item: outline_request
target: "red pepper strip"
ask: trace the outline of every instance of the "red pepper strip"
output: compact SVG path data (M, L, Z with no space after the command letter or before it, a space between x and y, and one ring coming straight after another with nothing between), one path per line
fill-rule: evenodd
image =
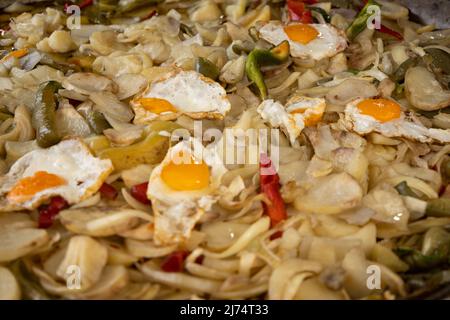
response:
M39 228L48 228L52 226L54 219L59 212L64 209L68 207L67 201L63 198L59 196L55 196L50 199L50 203L48 205L44 205L39 208L39 216L38 220Z
M103 183L99 190L99 191L101 194L101 196L107 199L112 200L116 199L118 195L118 192L115 187L107 183Z
M381 24L380 29L379 29L376 31L390 35L398 39L399 40L403 40L403 36L399 33Z
M270 205L263 203L264 212L270 217L271 221L271 226L274 226L283 220L287 218L287 215L284 202L281 196L280 191L280 187L279 178L278 174L274 172L275 170L272 166L270 159L265 155L261 155L260 160L260 188L262 193L264 193L271 203ZM265 169L264 171L273 170L272 174L263 174L262 170Z
M70 3L66 2L64 5L64 12L67 12L68 7L72 5L76 5L81 9L85 8L93 4L94 0L83 0L82 2L78 4Z
M84 0L78 5L80 8L81 9L85 8L93 4L94 1L92 0Z
M277 231L270 236L269 238L270 240L274 240L282 237L283 233L284 232L280 230L278 231Z
M305 8L305 3L301 1L295 0L289 0L287 1L287 5L289 16L289 20L294 21L298 21L302 23L312 23L313 21L311 11Z
M165 258L161 264L161 269L166 272L179 272L183 271L184 267L184 261L189 254L189 252L182 250L178 251L175 251Z
M144 204L150 204L150 200L147 197L146 192L147 194L148 183L146 182L136 185L135 185L131 188L130 192L133 197L140 202Z
M199 264L203 264L203 263L205 256L203 255L198 256L195 260L195 263Z
M140 17L140 21L142 21L152 18L154 16L158 15L158 12L156 10L152 10L152 11L147 14L147 15L142 17L141 19Z

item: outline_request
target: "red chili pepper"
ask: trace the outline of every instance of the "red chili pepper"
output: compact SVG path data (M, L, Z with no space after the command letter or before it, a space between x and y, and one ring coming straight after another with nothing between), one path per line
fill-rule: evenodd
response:
M55 196L50 199L50 203L48 205L44 205L39 208L39 216L38 220L39 228L48 228L52 226L54 219L59 212L64 209L68 207L67 201L63 198L59 196Z
M304 1L298 0L289 0L287 1L287 5L289 16L289 20L294 21L298 21L302 23L311 23L313 22L312 15L310 10L306 9Z
M280 188L279 177L274 168L270 159L265 155L261 155L260 160L260 188L262 193L264 193L271 203L270 205L263 203L264 212L270 217L272 227L278 223L287 218L287 215L285 205L280 193Z
M381 25L379 30L378 28L377 31L390 35L398 39L399 40L403 40L403 36L399 33L383 25Z
M64 5L64 12L68 13L67 12L68 7L72 5L76 5L81 9L85 8L93 4L94 0L83 0L78 4L70 3L66 2Z
M92 0L84 0L78 5L80 8L81 9L85 8L93 4L94 1Z
M198 256L195 260L195 263L199 264L203 264L203 263L205 256L203 255Z
M179 272L183 271L184 267L183 263L186 258L189 254L189 252L182 250L178 251L175 251L165 258L161 264L161 269L166 272Z
M101 194L101 196L107 199L112 200L116 199L118 195L118 192L115 187L107 183L103 183L99 190L99 191Z
M282 237L283 233L284 232L280 230L278 231L277 231L270 236L269 238L270 240L274 240Z
M141 20L139 21L143 21L149 19L158 14L156 10L153 10L146 15L139 19Z
M134 185L131 189L131 194L135 199L144 204L150 204L150 200L147 197L146 193L147 193L148 184L147 182L136 185Z

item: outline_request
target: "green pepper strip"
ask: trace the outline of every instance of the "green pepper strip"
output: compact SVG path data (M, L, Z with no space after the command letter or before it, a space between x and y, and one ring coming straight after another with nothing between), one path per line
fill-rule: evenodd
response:
M347 29L346 32L349 39L352 40L367 27L367 21L371 16L373 14L368 12L368 8L373 5L381 6L372 0L369 0L358 14L351 24Z
M436 251L429 255L423 255L420 251L410 248L398 248L393 250L401 259L409 265L412 270L424 270L432 268L439 265L447 260L446 252L445 252L444 248L438 248Z
M96 134L102 134L104 130L105 130L112 127L110 125L107 121L101 112L98 111L91 108L87 108L83 109L78 109L78 111L83 117L91 128Z
M417 58L410 58L401 63L400 65L397 69L393 75L393 81L397 83L401 83L404 81L405 75L408 69L418 64L419 63L419 59Z
M314 11L320 14L324 18L325 22L329 23L331 22L331 18L329 14L323 9L319 7L309 6L308 5L308 9L312 11Z
M406 182L407 181L403 181L401 182L395 186L395 188L400 195L413 197L418 198L418 197L408 185Z
M449 217L450 215L450 198L438 198L440 199L435 199L428 201L426 209L426 213L428 216L441 217Z
M3 121L13 117L11 114L5 113L0 111L0 121Z
M263 100L267 97L267 88L264 81L260 68L262 66L275 65L280 64L286 61L289 55L289 45L288 41L283 41L277 46L269 50L255 49L251 51L247 58L245 68L246 73L248 78L255 84L259 91L260 95Z
M146 5L155 5L163 1L161 0L132 0L130 1L124 2L124 4L119 3L118 8L118 12L123 13L128 12Z
M198 57L195 65L196 71L202 74L207 77L212 78L210 79L215 80L219 77L220 72L216 65L209 60L201 57Z
M59 83L55 81L49 81L41 84L37 91L35 99L33 115L33 124L36 130L36 137L38 145L44 148L52 146L60 141L58 133L57 135L55 114L56 108L55 92L61 87Z

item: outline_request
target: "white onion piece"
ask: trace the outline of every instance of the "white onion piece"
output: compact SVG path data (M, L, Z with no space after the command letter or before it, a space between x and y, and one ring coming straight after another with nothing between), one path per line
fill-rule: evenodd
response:
M226 258L241 251L243 249L255 238L268 230L270 226L270 217L263 217L253 224L240 236L236 242L227 249L221 253L217 253L205 251L204 254L206 256L219 259Z
M218 292L221 285L221 282L215 280L205 279L184 274L185 273L171 272L167 272L161 271L153 262L149 261L143 264L137 266L150 280L170 286L195 292L202 293L213 293Z
M21 292L20 287L16 279L11 271L5 267L0 266L0 300L18 300L21 296Z
M273 271L269 280L269 286L268 293L269 299L278 300L285 299L285 290L294 276L303 273L307 273L308 276L320 272L322 268L320 263L316 262L299 259L286 259Z

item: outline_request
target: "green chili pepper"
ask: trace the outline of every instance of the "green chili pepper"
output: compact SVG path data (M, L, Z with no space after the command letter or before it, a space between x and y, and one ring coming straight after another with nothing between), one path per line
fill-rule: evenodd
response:
M159 3L163 1L159 0L128 0L130 1L119 2L118 11L122 13L128 12L143 6L148 5L154 5Z
M116 0L99 0L96 4L100 11L112 12L116 9L118 1Z
M423 235L421 249L407 247L400 247L395 250L396 254L400 257L414 270L430 269L431 268L447 262L449 258L450 250L450 234L444 229L440 227L432 227Z
M404 81L405 75L407 71L410 67L416 66L420 60L416 57L412 58L410 58L406 60L397 68L392 77L392 80L397 83L401 83Z
M410 270L423 270L432 268L446 261L446 257L443 253L438 251L430 255L423 255L420 251L410 248L398 248L393 251L405 262L410 266Z
M255 85L258 89L262 99L265 99L267 95L267 88L264 82L263 76L260 69L261 66L275 65L280 64L286 61L289 56L289 44L287 41L283 41L277 46L269 50L255 49L251 51L247 58L246 62L245 69L247 76Z
M102 134L104 130L105 130L112 127L110 125L101 112L95 110L91 107L87 107L85 108L81 107L76 110L83 116L83 117L91 128L96 134Z
M401 182L395 186L395 188L400 195L413 197L418 198L418 197L408 185L406 182L407 181L403 181Z
M194 36L195 34L195 32L187 25L183 23L180 23L180 33L183 33L189 36L190 37Z
M432 62L433 67L447 74L450 74L450 54L447 52L437 48L428 48L424 50L432 57Z
M195 66L196 71L202 74L207 77L212 78L210 79L215 80L219 77L220 72L216 65L209 60L201 57L198 57L196 61Z
M3 121L13 117L11 114L3 112L0 111L0 121Z
M347 29L346 32L349 39L352 40L367 27L367 23L368 19L372 16L373 13L368 12L369 7L373 5L380 6L379 4L372 0L369 0L365 5L362 10L358 13L356 17L351 24Z
M447 159L443 161L441 165L440 171L442 175L446 181L450 181L450 159Z
M329 23L331 22L331 18L329 14L323 9L319 7L311 6L309 6L308 9L312 11L314 11L318 13L324 17L325 22Z
M426 213L428 216L441 217L449 217L450 215L450 198L438 198L440 199L435 199L428 201L426 209Z
M37 91L34 104L33 119L33 124L36 130L36 137L38 145L44 148L49 147L59 142L60 138L57 133L56 126L56 121L55 117L56 105L55 93L61 86L57 81L49 81L41 84Z

